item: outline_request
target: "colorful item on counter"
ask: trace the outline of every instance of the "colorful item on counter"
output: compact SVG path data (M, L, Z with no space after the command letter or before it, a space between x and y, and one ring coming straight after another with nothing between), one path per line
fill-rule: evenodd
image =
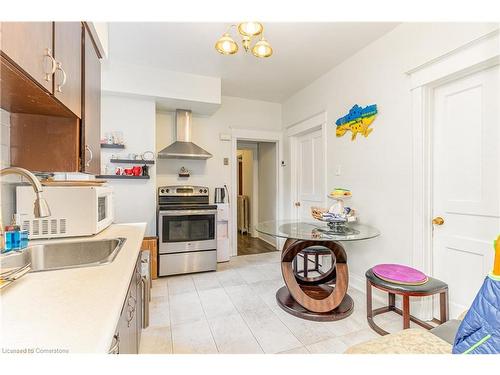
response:
M493 270L485 279L483 284L461 324L456 334L452 351L453 354L500 354L500 246L500 234L494 242L495 257Z
M378 264L372 268L373 273L379 278L386 281L397 284L408 285L420 285L424 284L428 281L428 277L420 271L410 267L404 265L396 264Z
M13 250L20 250L26 248L28 245L28 231L24 230L21 230L19 226L13 224L5 227L4 234L4 247L3 252L9 252Z
M359 133L367 137L371 133L373 129L369 127L374 120L378 112L376 104L370 105L363 108L355 104L350 110L348 114L336 120L336 137L343 137L347 131L351 131L352 135L351 140L353 141Z

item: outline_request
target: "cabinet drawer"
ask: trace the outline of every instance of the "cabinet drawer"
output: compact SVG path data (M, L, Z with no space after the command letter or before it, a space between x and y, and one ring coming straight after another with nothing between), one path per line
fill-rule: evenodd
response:
M216 250L212 250L208 251L190 252L184 253L164 254L159 256L159 276L163 276L186 273L209 271L216 270L217 258Z

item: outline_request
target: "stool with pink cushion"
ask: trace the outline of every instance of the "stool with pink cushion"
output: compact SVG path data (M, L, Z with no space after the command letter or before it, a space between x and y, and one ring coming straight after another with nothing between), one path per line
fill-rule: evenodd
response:
M433 323L442 324L448 320L448 285L442 281L428 276L417 270L407 266L396 264L380 264L373 267L366 272L367 316L368 323L372 329L381 335L386 335L390 333L377 326L373 319L377 315L392 311L397 313L403 317L403 329L409 329L411 321L429 330L435 327L415 317L410 314L410 302L409 297L420 297L431 296L436 294L440 294L440 320L433 319ZM374 310L372 308L372 286L388 293L388 305ZM395 295L402 295L402 310L395 306Z

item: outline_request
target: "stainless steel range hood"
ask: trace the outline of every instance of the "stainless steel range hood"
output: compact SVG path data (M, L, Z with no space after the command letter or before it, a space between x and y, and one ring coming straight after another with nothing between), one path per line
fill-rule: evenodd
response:
M201 160L211 158L213 155L192 142L191 141L191 119L192 115L190 110L177 109L175 119L175 137L174 135L175 142L158 152L158 158L165 158L188 159L197 159Z

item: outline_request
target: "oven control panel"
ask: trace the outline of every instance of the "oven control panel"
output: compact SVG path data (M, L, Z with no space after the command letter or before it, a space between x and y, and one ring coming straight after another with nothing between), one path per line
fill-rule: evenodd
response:
M158 195L161 196L207 196L208 198L209 192L209 188L205 186L193 186L183 185L181 186L164 186L158 188Z

